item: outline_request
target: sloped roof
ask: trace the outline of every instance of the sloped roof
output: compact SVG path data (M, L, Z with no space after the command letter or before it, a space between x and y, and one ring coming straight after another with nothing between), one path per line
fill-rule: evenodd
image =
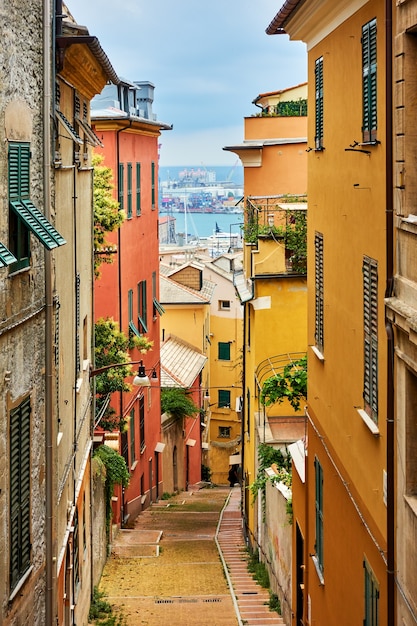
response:
M201 291L197 291L178 283L174 280L160 273L160 296L159 301L163 304L209 304L216 285L210 281L206 280L203 280L203 287Z
M161 387L177 387L188 388L192 386L202 370L208 358L195 347L179 338L172 335L161 345L160 351L161 371Z

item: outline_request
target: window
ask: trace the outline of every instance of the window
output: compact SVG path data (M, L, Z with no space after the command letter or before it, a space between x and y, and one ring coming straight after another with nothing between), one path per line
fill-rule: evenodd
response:
M315 236L315 343L320 352L323 352L324 342L324 285L323 262L323 235L320 233L316 233Z
M137 286L138 308L138 316L139 328L140 332L145 333L148 331L147 322L147 290L146 281L140 281Z
M78 510L76 507L75 511L73 525L73 560L74 578L74 582L75 590L77 590L80 584L80 561L79 557L80 551L79 523L78 514Z
M369 565L365 559L363 563L364 573L365 616L363 622L364 626L378 626L379 620L378 614L379 604L379 585Z
M124 209L124 165L123 163L119 163L118 172L118 199L120 207L120 211Z
M128 162L127 167L127 218L132 218L132 164Z
M152 210L154 210L156 205L155 203L156 201L156 195L155 174L155 164L153 161L151 164L151 198Z
M139 397L139 407L140 429L140 446L141 454L145 449L146 445L145 438L145 411L144 396Z
M315 523L316 531L315 554L317 561L317 565L323 573L323 471L321 465L316 456L314 463L315 467L315 509L316 525Z
M370 258L364 256L363 267L363 300L364 322L364 386L363 393L365 410L372 419L377 423L378 405L378 321L377 317L378 311L378 285L377 262Z
M11 270L15 271L29 266L30 252L30 230L45 247L50 250L66 243L64 239L35 206L30 198L30 160L31 156L29 143L10 142L8 152L8 170L9 214L9 245L13 258L8 258L8 262L11 266Z
M218 393L218 408L230 408L231 398L231 392L228 390L219 390Z
M157 294L157 273L154 271L152 274L152 288L153 310L153 316L155 320L158 312L160 316L164 313L165 313L165 309L163 307L159 302L156 296Z
M321 57L315 61L315 146L316 150L323 150L323 57Z
M30 421L31 409L29 396L16 408L11 411L10 416L10 585L11 591L15 588L21 578L30 567L31 549L30 524L30 475L31 471L30 448Z
M136 215L139 216L141 215L141 165L138 161L138 163L136 163Z
M373 19L362 27L362 64L363 86L363 126L362 130L363 136L363 142L369 142L376 141L377 123L377 32L376 19Z
M229 361L230 359L230 342L218 342L218 359L221 360L225 360Z
M231 304L229 300L219 300L218 304L219 306L219 310L230 310L231 306Z
M218 437L221 438L230 438L231 434L231 427L225 426L219 426L219 432Z
M129 428L130 426L130 466L132 466L136 459L135 446L135 411L133 407L130 413L130 415Z
M140 336L139 330L137 328L133 320L133 290L129 290L128 293L128 315L129 335L131 339L132 334L137 335L135 336Z

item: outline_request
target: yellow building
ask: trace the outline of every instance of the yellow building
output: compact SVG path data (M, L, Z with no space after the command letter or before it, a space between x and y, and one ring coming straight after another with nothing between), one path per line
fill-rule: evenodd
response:
M306 327L307 294L305 257L306 223L307 156L306 152L307 118L298 112L289 116L276 113L245 118L244 143L224 148L239 155L244 167L245 216L243 270L235 273L235 286L244 307L244 319L242 441L242 468L245 530L253 548L259 543L261 517L260 500L255 505L248 487L256 480L258 447L261 442L285 448L285 444L297 440L303 431L303 419L300 432L298 420L289 404L276 405L265 411L258 400L264 379L282 371L283 366L306 351L307 342ZM303 85L301 92L299 86L285 91L287 103L307 98L307 86ZM283 424L288 418L292 419L292 434L281 439ZM271 429L271 421L275 421L281 422L281 429ZM263 94L262 107L268 109L268 100ZM297 242L295 246L290 245L291 237Z
M210 470L211 481L216 484L228 484L228 474L232 458L240 453L241 425L243 310L234 288L233 279L234 270L241 268L242 252L223 254L213 258L202 248L160 248L161 268L161 297L165 311L162 321L162 340L166 339L171 333L185 340L208 357L200 378L201 404L204 414L202 418L202 464Z
M392 597L388 598L390 551L387 534L387 516L390 512L391 487L387 475L387 424L393 419L387 400L387 344L384 320L384 294L390 253L386 245L386 199L391 191L385 173L391 169L387 158L386 123L385 7L383 1L287 0L267 28L267 34L289 33L290 38L305 41L308 49L309 116L308 139L308 188L309 208L308 249L308 388L307 425L308 456L303 449L296 457L300 480L294 480L293 502L294 510L293 624L304 624L349 626L361 623L371 626L391 624Z

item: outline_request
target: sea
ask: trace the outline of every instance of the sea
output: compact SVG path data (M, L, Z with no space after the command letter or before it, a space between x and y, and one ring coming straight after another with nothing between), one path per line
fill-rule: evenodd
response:
M187 233L187 240L203 237L208 237L219 231L229 234L241 234L241 227L243 224L243 212L231 213L232 212L210 213L196 213L187 211L187 213L175 213L171 215L176 219L176 225L175 229L177 233ZM180 172L184 170L192 170L205 169L211 172L215 172L217 182L227 181L232 184L243 189L243 168L239 162L231 166L209 166L195 165L173 166L159 166L159 182L178 180ZM236 198L236 203L240 201L241 196ZM160 210L160 215L166 214Z

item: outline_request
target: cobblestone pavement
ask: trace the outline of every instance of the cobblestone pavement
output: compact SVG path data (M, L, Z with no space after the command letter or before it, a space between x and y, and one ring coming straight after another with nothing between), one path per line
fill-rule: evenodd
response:
M237 486L233 489L217 487L185 492L156 504L139 516L132 527L119 532L112 546L112 553L105 566L100 584L100 590L106 592L106 599L125 616L127 626L233 626L247 624L262 626L284 623L275 613L271 613L265 604L268 600L268 594L254 583L246 567L240 517L240 491ZM236 568L233 562L236 558L245 566ZM216 532L220 517L219 538L217 543ZM234 547L234 554L228 553L229 547ZM228 504L221 517L222 510L227 500Z

